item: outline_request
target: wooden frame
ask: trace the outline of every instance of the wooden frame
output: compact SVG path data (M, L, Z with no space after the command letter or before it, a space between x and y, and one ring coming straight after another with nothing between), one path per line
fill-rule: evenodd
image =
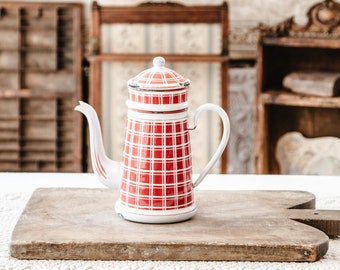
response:
M3 39L0 45L1 58L0 63L0 146L0 171L30 171L83 172L82 117L74 112L74 107L78 100L82 98L82 61L83 57L82 38L83 8L82 4L61 3L25 2L17 2L9 1L0 3L0 32Z
M228 7L225 1L221 6L185 6L180 4L167 2L165 3L145 3L138 6L127 7L119 6L100 6L97 2L93 2L91 16L90 43L90 54L87 58L89 62L89 101L96 110L100 119L101 105L101 62L114 62L137 61L146 62L158 55L154 54L134 54L102 53L100 46L100 29L102 24L129 23L209 23L207 24L218 23L221 25L221 30L222 49L220 54L187 54L183 55L173 54L161 54L170 62L216 62L221 64L221 86L222 102L221 106L226 110L228 109L228 38L229 31L228 26ZM221 172L227 172L227 150L222 156L222 164Z
M307 137L333 136L340 137L340 97L327 97L297 94L285 89L282 84L283 78L291 72L300 71L315 72L313 71L339 72L340 68L340 5L331 0L326 0L311 7L308 12L308 23L302 26L295 24L294 19L290 18L273 27L269 27L261 25L257 53L257 93L255 151L256 173L281 173L275 157L275 149L277 141L284 133L291 131L298 131Z

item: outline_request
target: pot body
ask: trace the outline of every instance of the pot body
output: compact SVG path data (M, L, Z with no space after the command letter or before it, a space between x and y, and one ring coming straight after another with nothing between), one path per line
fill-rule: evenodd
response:
M192 168L190 142L187 119L187 112L183 111L175 113L160 114L156 114L144 112L139 112L129 109L128 116L123 159L123 171L119 205L121 214L128 219L132 215L138 216L136 221L149 222L172 222L177 221L191 217L194 213L195 208L192 179Z
M224 130L220 145L206 167L193 184L192 175L192 163L188 122L188 90L190 82L174 71L164 67L165 60L160 57L156 57L153 62L155 66L142 72L128 82L128 99L127 104L128 112L123 159L123 169L119 200L116 204L116 212L128 220L147 223L170 223L189 219L195 214L196 208L194 197L194 187L198 185L209 171L224 150L229 136L230 125L226 114L218 105L208 104L200 106L197 110L194 117L194 125L196 125L199 114L205 110L212 110L218 113L222 119Z

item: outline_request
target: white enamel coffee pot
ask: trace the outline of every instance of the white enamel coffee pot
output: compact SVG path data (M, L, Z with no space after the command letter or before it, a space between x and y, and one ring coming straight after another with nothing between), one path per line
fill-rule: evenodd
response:
M230 123L227 115L221 107L210 103L200 106L196 111L193 121L195 128L201 112L209 110L217 113L222 120L223 132L218 148L206 166L196 180L192 179L192 166L190 141L188 119L188 104L187 100L190 81L184 78L176 72L165 67L165 59L157 56L153 61L154 67L147 69L128 81L128 98L127 105L128 109L123 159L122 163L110 160L105 154L100 126L95 110L88 103L81 102L75 109L81 112L87 117L90 133L90 142L92 166L95 173L101 182L108 187L118 187L120 191L120 196L115 208L116 212L128 220L146 223L166 223L182 221L190 218L196 213L196 207L193 190L205 177L222 154L227 144L230 132Z

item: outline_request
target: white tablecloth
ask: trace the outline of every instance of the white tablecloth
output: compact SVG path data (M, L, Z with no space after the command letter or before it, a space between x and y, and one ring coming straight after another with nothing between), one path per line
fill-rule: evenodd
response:
M329 249L325 257L316 263L276 263L254 262L212 262L198 261L192 262L182 261L178 262L168 261L79 261L53 260L17 260L9 256L9 244L12 231L33 190L39 187L86 187L99 188L103 187L95 178L94 174L83 174L17 173L0 173L0 270L27 270L34 269L55 270L66 270L115 269L125 269L129 270L136 269L247 269L340 269L340 239L330 240ZM249 190L303 190L313 192L316 196L318 209L340 209L340 177L308 176L284 176L262 175L208 175L197 189Z

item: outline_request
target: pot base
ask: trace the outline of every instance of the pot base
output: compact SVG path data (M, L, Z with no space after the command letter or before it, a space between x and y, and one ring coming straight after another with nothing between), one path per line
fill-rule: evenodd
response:
M196 211L196 205L194 204L188 207L175 210L153 211L144 210L127 207L123 205L118 200L115 206L115 210L117 214L121 216L125 219L130 221L142 223L158 224L165 223L173 223L187 220L191 218L195 215Z

